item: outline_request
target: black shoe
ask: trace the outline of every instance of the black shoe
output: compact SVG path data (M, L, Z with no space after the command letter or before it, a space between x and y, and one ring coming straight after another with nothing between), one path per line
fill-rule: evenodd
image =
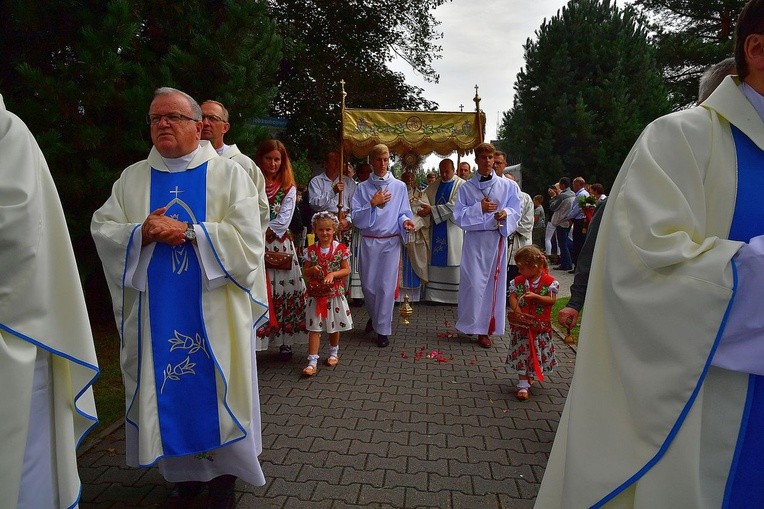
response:
M293 354L291 346L287 345L281 345L279 349L279 355L280 359L286 361L291 360Z
M568 271L572 270L572 267L564 267L560 265L561 266L557 266L553 267L555 271L556 270Z
M205 509L233 509L235 506L235 495L234 490L236 477L232 475L223 475L216 478L209 482L209 493Z
M568 274L575 274L575 269L574 270L570 270L569 269Z
M365 326L365 333L369 333L373 331L373 326L371 318L370 320L369 318Z
M388 336L380 334L378 334L377 337L377 346L381 348L387 347L389 344L389 340Z
M165 509L185 509L192 506L193 503L197 496L200 495L205 485L205 483L197 481L188 481L176 483L172 491L164 504Z

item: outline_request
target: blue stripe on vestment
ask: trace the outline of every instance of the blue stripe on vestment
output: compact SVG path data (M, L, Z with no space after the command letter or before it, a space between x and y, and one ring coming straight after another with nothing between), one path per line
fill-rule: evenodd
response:
M764 484L760 478L764 467L764 377L750 374L747 396L737 444L726 487L723 508L764 508ZM738 180L736 205L729 236L730 240L749 242L751 238L762 234L762 208L757 206L764 184L764 152L736 127L731 126L737 156Z
M443 267L448 266L448 221L444 221L433 225L432 231L431 256L431 265ZM435 205L440 205L448 203L455 180L448 182L442 182L438 187L435 197Z
M174 247L164 243L156 243L148 271L148 297L152 352L159 424L164 456L181 456L209 450L221 446L217 399L216 371L209 340L204 324L202 305L202 276L200 263L191 243L185 243ZM206 220L206 180L207 162L197 168L177 173L162 172L152 169L150 210L168 206L165 215L189 223L199 223Z

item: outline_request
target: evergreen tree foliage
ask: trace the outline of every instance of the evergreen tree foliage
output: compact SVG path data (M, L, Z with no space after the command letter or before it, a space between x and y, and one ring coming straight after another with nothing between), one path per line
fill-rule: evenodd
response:
M0 64L0 89L8 109L19 115L35 134L58 187L84 279L99 271L89 232L91 214L107 199L112 184L126 166L146 157L151 146L146 116L154 89L160 86L176 86L199 100L216 99L224 103L232 114L232 128L225 141L239 143L244 152L254 153L258 139L267 135L246 124L246 119L266 114L275 94L274 78L283 45L263 0L186 0L179 2L160 0L41 0L33 2L10 0L0 6L0 23L5 51Z
M646 124L669 111L666 91L644 28L633 8L620 9L609 0L572 0L555 15L543 23L535 33L535 40L528 39L525 45L525 66L518 75L513 106L504 116L498 136L512 156L522 159L524 190L532 194L543 191L562 176L582 176L589 182L599 181L609 189L626 155Z
M745 0L635 0L634 4L650 19L649 27L653 34L654 44L657 48L657 59L669 91L672 108L679 109L693 105L697 99L699 77L706 68L728 57L733 56L735 24L740 12L745 4Z
M421 88L408 85L401 73L392 72L386 65L398 54L427 79L437 82L438 77L430 65L439 54L437 24L430 11L447 0L352 0L341 2L330 0L270 0L273 16L286 43L278 74L279 91L272 111L275 116L289 118L289 124L285 136L290 141L289 145L306 151L312 160L321 160L325 152L339 145L340 107L341 95L340 80L344 80L348 107L392 109L433 109L437 106L423 97Z

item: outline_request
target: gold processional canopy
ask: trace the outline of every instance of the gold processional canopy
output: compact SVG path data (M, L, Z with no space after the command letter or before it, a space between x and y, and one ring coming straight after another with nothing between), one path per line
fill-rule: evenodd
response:
M359 158L367 156L374 145L381 143L386 144L392 153L405 154L412 151L420 155L424 155L434 152L444 155L457 151L461 156L483 142L482 135L485 130L485 113L467 112L419 111L382 110L345 108L343 112L343 130L342 137L344 150Z

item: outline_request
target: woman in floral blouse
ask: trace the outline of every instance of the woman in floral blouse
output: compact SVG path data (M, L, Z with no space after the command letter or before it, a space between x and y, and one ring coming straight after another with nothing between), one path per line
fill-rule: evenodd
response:
M284 144L277 140L265 140L257 149L255 160L264 175L270 208L270 219L265 236L266 259L269 252L286 253L291 256L291 263L287 262L288 268L274 268L266 261L269 301L269 321L258 330L258 350L267 349L271 339L279 345L280 355L285 359L291 358L293 344L296 336L300 336L300 343L307 340L305 333L305 295L306 291L289 225L296 207L296 187L290 160Z

